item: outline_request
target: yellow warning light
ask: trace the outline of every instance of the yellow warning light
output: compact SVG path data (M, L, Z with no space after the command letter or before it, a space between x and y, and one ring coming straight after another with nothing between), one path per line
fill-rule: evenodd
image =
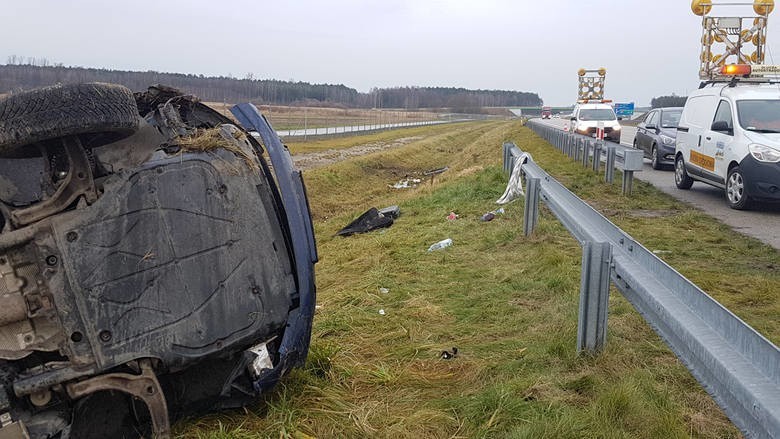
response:
M750 65L744 64L730 64L722 66L721 73L725 75L730 75L734 76L741 75L750 75L752 70Z
M691 8L694 14L700 16L705 15L711 11L712 5L711 0L693 0L691 3ZM762 0L755 0L760 1Z
M602 67L598 69L598 74L601 76L605 76L606 72L606 69Z
M587 71L583 68L582 68L578 70L578 76L584 76L586 72Z
M759 15L766 15L770 14L773 10L774 6L774 0L755 0L753 7L754 11Z

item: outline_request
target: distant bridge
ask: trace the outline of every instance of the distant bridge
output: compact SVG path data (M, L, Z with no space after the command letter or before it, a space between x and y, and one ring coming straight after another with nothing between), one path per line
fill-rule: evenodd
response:
M513 113L518 116L541 116L542 107L516 107L508 109ZM572 107L551 107L552 114L556 114L560 113L569 114L572 112Z

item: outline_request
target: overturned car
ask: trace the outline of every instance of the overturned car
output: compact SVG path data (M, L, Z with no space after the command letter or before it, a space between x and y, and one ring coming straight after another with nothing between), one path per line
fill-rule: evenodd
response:
M315 296L313 265L318 259L302 176L271 127L252 104L237 105L232 111L241 126L196 100L168 87L158 86L134 95L122 86L95 83L57 86L13 94L0 100L0 388L0 437L14 439L58 438L63 439L169 437L171 420L210 410L243 406L274 385L285 372L303 362L308 352Z

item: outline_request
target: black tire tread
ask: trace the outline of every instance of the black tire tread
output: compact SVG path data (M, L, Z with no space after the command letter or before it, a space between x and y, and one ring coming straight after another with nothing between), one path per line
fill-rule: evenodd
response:
M676 175L677 171L677 162L679 161L683 162L684 167L684 160L679 156L675 158L674 170L675 174L675 183L677 188L680 189L687 190L691 188L693 184L693 180L687 173L687 171L684 172L684 176L681 182L678 184Z
M656 170L660 170L663 169L663 166L659 157L658 158L659 151L657 146L654 142L651 148L651 157L652 169Z
M139 128L139 116L134 97L130 90L120 85L100 83L83 83L47 87L10 95L0 100L0 154L16 148L38 142L70 135L97 133L116 133L129 136Z

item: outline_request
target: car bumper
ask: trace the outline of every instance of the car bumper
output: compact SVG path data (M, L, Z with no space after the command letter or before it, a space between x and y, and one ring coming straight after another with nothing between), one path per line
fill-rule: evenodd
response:
M619 129L616 130L610 127L606 127L604 130L604 138L615 142L620 143L621 130ZM580 128L576 130L576 133L584 135L590 137L596 137L597 129L596 127L589 127L587 128Z
M675 156L675 144L668 145L662 144L658 147L659 151L660 157L659 163L667 165L671 165L674 164Z
M748 155L740 164L745 181L747 192L751 198L769 201L780 201L780 163L769 163L761 162Z

